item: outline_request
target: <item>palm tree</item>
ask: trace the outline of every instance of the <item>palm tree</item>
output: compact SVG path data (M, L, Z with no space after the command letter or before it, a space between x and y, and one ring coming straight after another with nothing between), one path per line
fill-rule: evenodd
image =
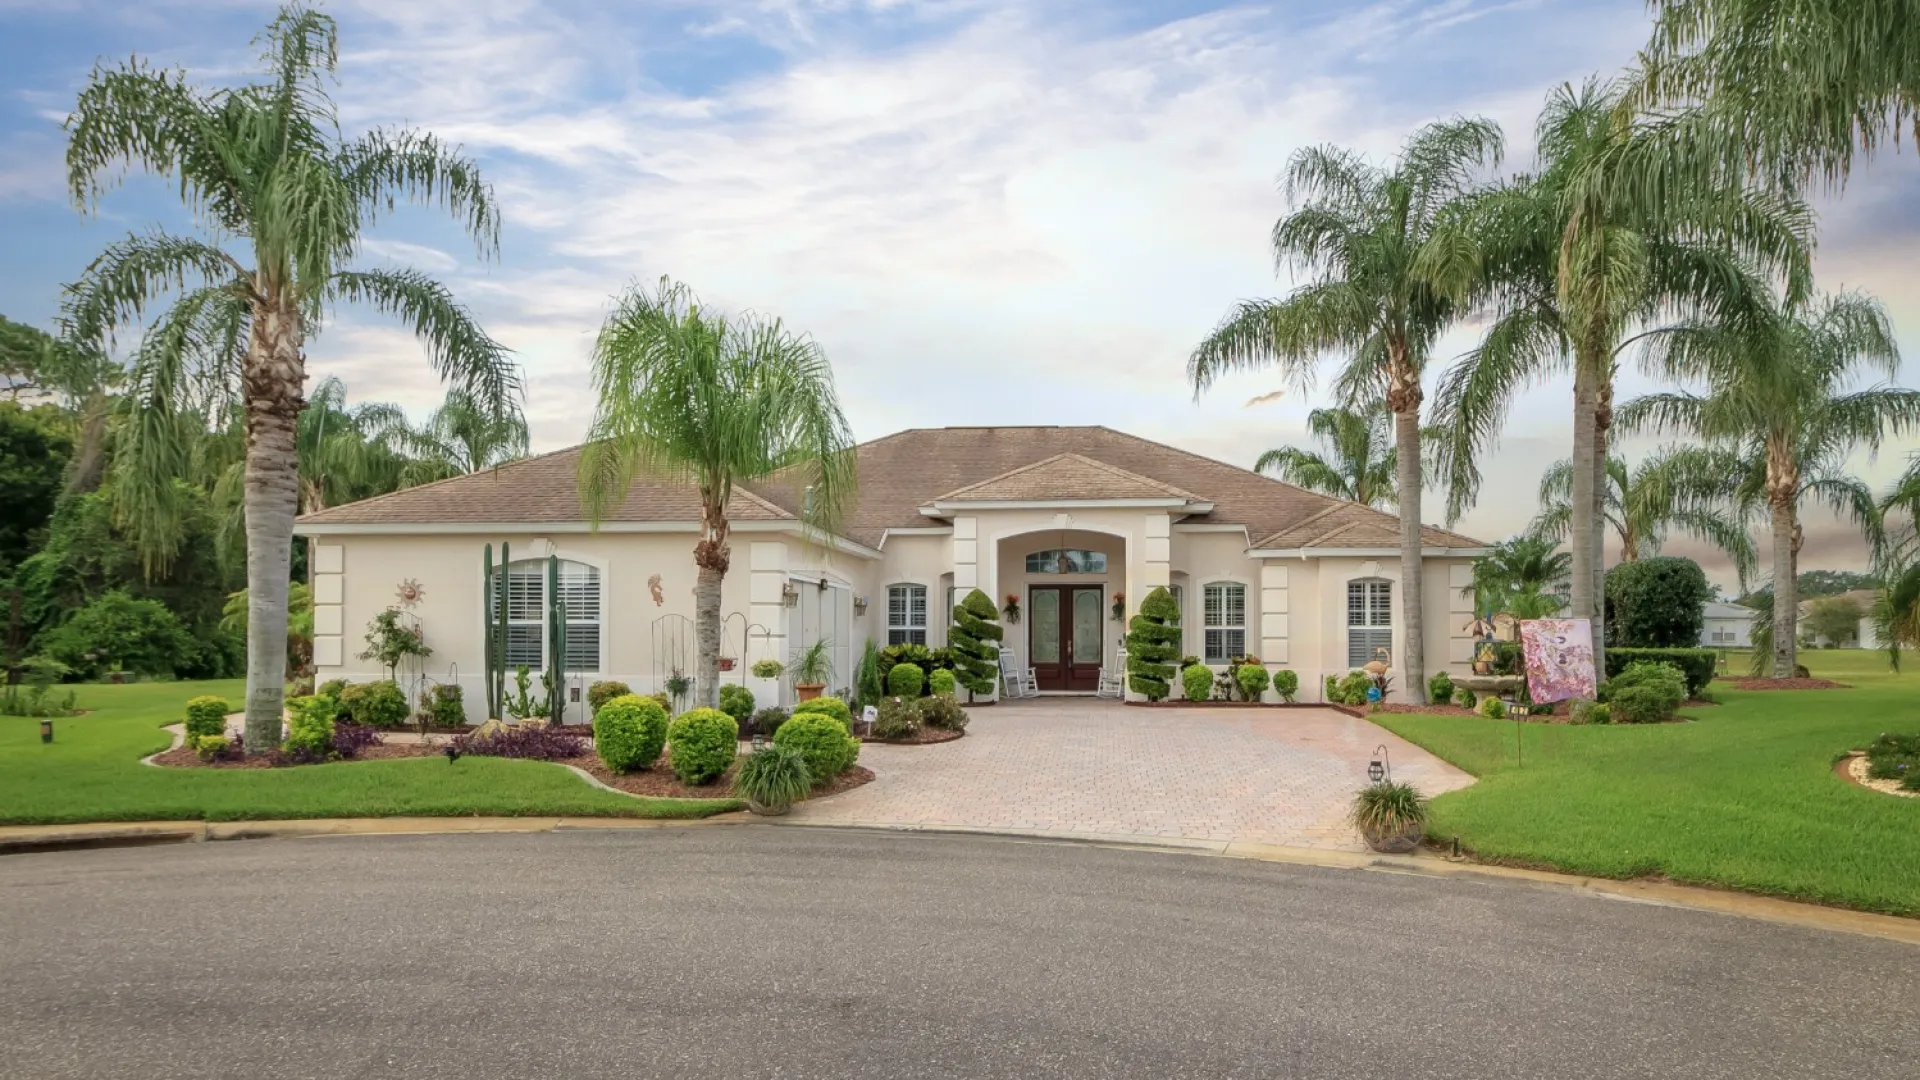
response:
M222 402L244 415L249 648L246 747L259 752L278 745L282 717L292 523L299 504L298 421L303 408L304 346L333 302L361 301L401 318L423 339L439 374L502 410L519 388L510 354L482 331L446 288L414 270L347 270L365 229L402 199L443 207L460 221L486 256L497 248L497 213L491 192L471 163L429 135L407 131L378 131L342 142L327 87L338 57L336 24L324 14L288 5L257 39L267 79L243 86L205 91L139 60L94 70L67 122L69 186L82 211L90 211L126 161L176 180L185 204L208 229L209 240L153 232L112 243L71 290L65 315L70 338L83 345L109 340L115 327L142 320L162 295L180 290L171 307L151 318L135 362L130 396L139 407L121 433L149 492L183 472L176 430L194 400ZM164 499L154 498L133 519L149 559L165 560L170 536Z
M1472 582L1462 593L1474 597L1476 610L1489 616L1503 612L1522 619L1545 618L1557 614L1566 606L1566 591L1572 568L1572 554L1558 550L1554 541L1535 535L1523 534L1494 545L1487 555L1474 560Z
M1277 263L1296 267L1310 279L1283 300L1244 301L1189 357L1188 374L1197 394L1229 371L1277 365L1296 383L1309 387L1321 358L1334 352L1346 355L1337 385L1347 406L1379 397L1395 419L1397 505L1401 508L1401 604L1406 630L1402 659L1408 700L1424 704L1423 608L1420 410L1423 397L1421 379L1434 340L1455 320L1480 271L1480 258L1460 212L1481 167L1497 164L1503 146L1500 131L1491 121L1475 118L1429 124L1414 133L1390 167L1382 168L1345 149L1323 146L1299 150L1289 162L1284 188L1295 210L1274 226L1272 241Z
M1672 392L1641 397L1622 411L1622 424L1631 428L1685 432L1737 453L1744 465L1735 496L1750 505L1764 503L1769 510L1772 536L1773 675L1790 678L1796 666L1797 558L1802 541L1798 507L1805 498L1815 497L1858 522L1878 553L1884 535L1874 493L1846 470L1846 458L1859 447L1874 453L1886 436L1920 428L1920 392L1882 385L1851 391L1847 388L1860 372L1896 375L1899 353L1884 308L1867 296L1850 293L1777 307L1764 318L1721 322L1699 320L1659 342L1650 357L1654 367L1674 377L1705 382L1706 393Z
M687 286L663 278L656 290L632 288L601 327L594 349L593 378L598 404L580 469L580 492L590 520L596 524L625 500L636 478L692 484L697 489L702 509L701 534L696 546L695 628L698 652L696 700L707 708L717 705L721 625L721 587L730 562L728 509L736 486L771 478L798 491L801 519L810 532L823 538L831 531L853 487L855 466L850 429L837 401L830 364L815 341L787 330L780 321L747 315L734 318L703 308Z
M1734 505L1740 461L1730 453L1699 447L1665 448L1631 467L1619 457L1608 457L1603 522L1619 538L1622 562L1632 562L1658 553L1668 531L1677 529L1721 550L1731 558L1743 585L1756 569L1757 557L1746 527L1746 516ZM1542 506L1528 532L1558 544L1566 539L1573 519L1571 460L1562 459L1548 468L1541 481L1539 495Z
M1307 428L1327 450L1325 455L1291 446L1267 451L1256 460L1255 471L1269 472L1286 482L1336 498L1372 507L1395 505L1396 453L1394 449L1391 419L1383 403L1375 403L1362 410L1327 408L1313 410L1307 417Z
M1920 10L1912 0L1795 0L1791 4L1750 0L1650 0L1657 17L1652 39L1641 59L1643 74L1632 103L1635 107L1676 106L1688 110L1677 116L1702 167L1734 172L1751 170L1786 184L1816 177L1843 181L1858 150L1870 153L1909 130L1920 139L1920 49L1914 48L1913 29Z
M409 486L490 469L528 456L530 434L523 414L516 403L505 410L495 410L457 388L448 393L442 405L433 412L421 428L413 429L401 424L388 430L384 440L407 459L402 471L401 485Z
M1476 458L1494 448L1515 392L1569 369L1574 381L1569 537L1574 559L1570 604L1575 617L1592 619L1596 661L1604 664L1604 504L1614 382L1621 359L1633 348L1666 333L1665 320L1700 310L1725 313L1752 308L1767 294L1767 274L1785 275L1795 296L1805 291L1812 217L1798 201L1728 182L1698 184L1650 199L1637 178L1667 161L1674 151L1658 125L1620 122L1624 86L1590 79L1578 88L1566 83L1550 92L1537 125L1538 172L1517 178L1477 202L1472 222L1487 263L1476 302L1492 307L1495 319L1479 346L1443 378L1438 395L1439 426L1453 434L1436 456L1449 477L1449 517L1457 517L1478 493Z

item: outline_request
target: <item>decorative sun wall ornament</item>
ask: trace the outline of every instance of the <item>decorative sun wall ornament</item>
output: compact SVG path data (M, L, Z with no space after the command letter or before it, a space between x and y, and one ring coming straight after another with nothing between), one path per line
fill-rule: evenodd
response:
M649 577L647 583L651 597L656 606L664 606L664 599L661 573L655 573Z
M410 610L423 601L424 597L424 587L415 579L409 578L402 581L395 591L401 607Z

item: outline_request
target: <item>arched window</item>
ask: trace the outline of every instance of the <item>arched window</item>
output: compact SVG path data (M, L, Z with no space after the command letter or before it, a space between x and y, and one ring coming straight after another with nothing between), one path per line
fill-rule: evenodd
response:
M507 636L505 666L510 670L523 665L536 672L547 668L547 621L550 607L547 594L548 564L546 559L516 561L505 568L507 579ZM562 558L558 566L558 589L566 623L566 653L561 667L567 672L596 673L600 671L602 621L602 577L598 567ZM498 619L494 593L489 599L489 617Z
M1348 583L1348 666L1357 668L1377 658L1389 660L1392 640L1391 582L1381 578L1354 579Z
M1027 574L1056 574L1105 573L1108 569L1108 557L1105 552L1085 549L1051 549L1029 553L1025 560Z

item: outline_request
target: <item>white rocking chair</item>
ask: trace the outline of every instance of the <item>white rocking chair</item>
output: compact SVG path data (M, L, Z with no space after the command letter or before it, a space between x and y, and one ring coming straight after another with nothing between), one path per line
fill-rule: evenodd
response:
M1125 693L1124 683L1126 664L1126 650L1117 650L1115 662L1112 666L1101 666L1096 691L1096 698L1123 698Z
M1014 651L1004 647L1000 650L999 659L1003 698L1018 698L1037 697L1039 693L1036 672L1032 667L1018 668Z

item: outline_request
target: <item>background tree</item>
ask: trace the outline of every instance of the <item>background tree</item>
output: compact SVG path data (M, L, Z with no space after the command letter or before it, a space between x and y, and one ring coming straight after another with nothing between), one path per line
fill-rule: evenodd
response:
M1423 592L1420 413L1423 396L1421 379L1434 341L1457 317L1480 272L1480 257L1461 212L1482 168L1497 164L1502 148L1501 132L1491 121L1475 118L1430 124L1414 132L1393 164L1383 169L1344 149L1324 146L1299 150L1288 164L1285 187L1296 209L1273 228L1275 262L1301 270L1308 280L1282 301L1244 301L1189 357L1188 374L1197 394L1230 371L1279 365L1295 383L1309 387L1321 358L1338 353L1346 357L1337 385L1346 406L1380 398L1394 417L1397 497L1401 526L1401 618L1405 625L1404 688L1410 702L1424 703Z
M699 493L702 527L696 546L695 628L698 648L697 705L717 706L721 586L730 562L728 514L735 486L781 474L779 482L796 490L802 522L823 534L831 530L853 487L855 466L850 429L839 406L829 363L817 342L787 330L780 321L749 315L733 317L703 308L688 287L663 278L655 291L636 287L623 296L597 336L593 360L593 382L598 404L581 464L580 493L590 521L597 523L624 502L636 478L691 484Z
M1607 600L1610 611L1609 642L1622 648L1693 648L1699 645L1704 622L1704 606L1715 594L1699 565L1691 560L1668 556L1656 556L1616 566L1607 575Z
M1898 372L1898 354L1890 323L1879 303L1858 293L1775 307L1762 317L1726 322L1701 320L1660 341L1651 358L1655 367L1673 377L1704 382L1706 393L1676 392L1650 395L1633 402L1622 415L1630 427L1688 433L1736 452L1745 464L1738 488L1741 500L1768 506L1771 527L1773 599L1771 623L1774 678L1792 678L1796 667L1797 557L1803 539L1798 515L1802 500L1813 495L1859 524L1877 551L1883 535L1874 493L1846 470L1846 458L1857 449L1876 451L1885 437L1920 426L1920 392L1884 385L1848 390L1859 375L1878 373L1890 378Z
M1729 452L1701 447L1663 448L1631 468L1620 457L1608 458L1603 523L1612 529L1620 544L1620 561L1629 562L1658 553L1670 529L1682 531L1728 554L1743 584L1753 573L1758 560L1742 514L1735 500L1740 461ZM1529 527L1531 533L1558 543L1568 536L1573 515L1571 461L1564 459L1547 468L1539 488L1541 510Z
M389 431L385 440L407 460L401 476L403 484L409 486L490 469L528 456L529 434L526 420L517 403L500 411L455 388L419 429L400 427Z
M327 86L337 63L336 24L323 14L290 4L257 39L265 80L230 88L199 90L179 72L154 69L138 59L93 71L67 123L69 184L74 201L87 212L127 162L175 180L183 200L213 240L149 232L111 244L72 289L65 316L70 338L85 349L105 343L116 326L144 320L149 325L135 362L131 391L139 410L121 435L142 482L121 489L150 560L162 564L171 552L173 508L161 498L181 471L174 428L188 399L227 399L245 417L248 628L247 750L257 753L278 745L282 712L292 525L299 501L297 434L305 375L304 346L333 302L359 300L402 318L423 339L440 374L501 410L518 391L517 373L506 351L483 332L441 284L410 270L347 270L367 227L402 199L441 206L462 223L485 256L498 245L494 198L472 163L425 134L381 131L342 141ZM167 311L151 314L153 302L176 289L181 293ZM232 239L251 265L220 243Z
M1474 302L1491 307L1495 317L1480 346L1445 376L1438 391L1437 426L1452 433L1436 456L1449 477L1449 518L1458 516L1478 493L1476 457L1494 448L1515 393L1554 374L1572 371L1574 400L1567 536L1573 556L1571 614L1593 620L1596 658L1604 664L1604 508L1615 380L1621 361L1633 348L1669 332L1669 318L1703 311L1726 317L1765 302L1768 274L1785 277L1796 296L1805 289L1812 218L1799 201L1715 177L1650 194L1640 178L1671 171L1675 148L1664 128L1623 115L1624 85L1590 79L1578 88L1566 83L1550 93L1537 124L1538 171L1516 178L1477 201L1471 220L1487 266Z
M1289 446L1266 451L1257 459L1255 470L1309 490L1372 507L1394 506L1397 465L1392 419L1382 402L1359 409L1335 408L1314 409L1307 417L1307 429L1324 449L1324 454Z
M1809 603L1804 625L1805 634L1816 641L1824 641L1832 647L1840 647L1856 643L1859 637L1859 626L1867 611L1859 602L1848 596L1828 596L1814 599Z
M6 508L0 515L0 576L7 573L42 545L46 527L65 485L65 475L74 448L69 426L56 408L24 408L14 401L0 402L0 507Z
M1556 542L1534 535L1520 535L1494 545L1489 554L1474 560L1472 582L1465 591L1473 595L1475 610L1485 614L1507 613L1522 619L1547 618L1565 609L1572 562L1571 553L1556 550Z

